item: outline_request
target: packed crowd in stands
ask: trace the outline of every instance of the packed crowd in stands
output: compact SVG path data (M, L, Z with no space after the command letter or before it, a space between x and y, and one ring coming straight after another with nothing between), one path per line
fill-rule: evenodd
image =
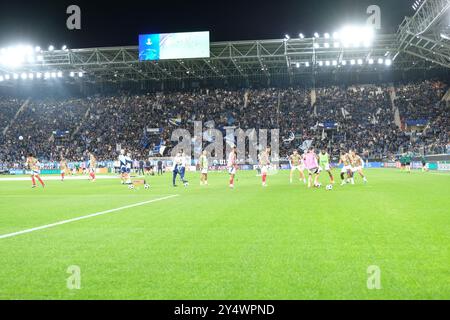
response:
M426 81L393 86L359 85L346 87L338 86L312 89L298 88L280 89L276 88L231 90L217 89L203 89L191 92L163 93L151 93L139 95L97 96L74 99L21 100L0 96L0 162L20 162L28 152L34 152L40 159L58 160L61 154L73 161L84 160L87 150L94 152L100 160L113 160L117 158L117 148L127 148L135 158L147 158L152 150L160 143L166 145L168 155L173 144L170 140L172 130L178 127L193 131L193 121L212 122L216 128L231 126L244 129L280 129L280 155L285 156L309 140L317 148L326 148L335 156L343 149L355 149L366 157L391 157L404 151L443 153L448 152L449 108L442 98L449 88L439 81ZM408 120L427 120L423 128L406 128L404 122ZM156 140L145 133L146 128L163 128Z

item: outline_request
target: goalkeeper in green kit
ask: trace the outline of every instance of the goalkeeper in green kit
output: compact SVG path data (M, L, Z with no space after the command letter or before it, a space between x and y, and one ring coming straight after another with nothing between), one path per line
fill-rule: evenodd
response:
M332 174L330 163L330 156L326 150L321 150L321 151L318 157L319 159L319 164L322 169L328 172L330 178L331 184L334 184L335 183L334 178Z

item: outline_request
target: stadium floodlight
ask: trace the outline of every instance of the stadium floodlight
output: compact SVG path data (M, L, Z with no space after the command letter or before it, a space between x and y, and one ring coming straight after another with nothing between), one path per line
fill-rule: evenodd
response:
M4 80L4 78L1 74L0 76L0 82L3 82Z
M21 75L21 79L24 80L25 80L29 77L28 76L26 73L22 73Z
M342 60L341 64L344 66L348 65L347 64L347 61L346 60Z
M339 48L340 47L340 43L339 42L335 42L334 44L334 48Z
M71 73L70 71L70 77L74 77L75 75L76 74L72 71Z
M440 37L446 40L449 40L450 42L450 35L444 34L445 33L440 33Z
M325 64L326 66L330 66L331 65L330 61L326 61Z
M40 46L36 46L35 48L35 52L39 53L40 51L41 53L41 47Z
M319 49L317 48L321 48L320 47L319 43L314 43L314 48Z
M299 36L300 39L304 39L304 34L302 33L300 33Z
M333 35L334 40L335 39L339 39L340 37L340 36L339 32L334 32Z
M337 66L338 64L339 63L335 60L333 60L332 63L333 66Z
M42 77L42 73L38 72L36 74L36 78L41 79Z
M363 60L362 59L358 59L357 61L358 65L362 65L363 64Z
M310 65L310 63L309 62L305 62L305 67L309 67Z
M344 44L345 47L351 46L358 47L362 44L368 48L373 42L375 34L373 28L366 26L346 26L339 32L341 40Z
M50 72L45 72L44 75L44 79L49 79L50 77Z
M296 64L296 68L300 68L300 63L298 61Z
M28 76L29 79L33 80L34 78L34 74L33 73L29 73Z
M13 75L13 79L15 80L19 79L19 75L14 73Z
M63 73L60 71L57 72L57 77L60 78L64 77L63 76Z
M325 39L329 39L330 38L330 34L329 33L325 33L324 36Z
M62 48L63 51L67 51L67 49L68 49L66 45L63 45Z
M370 58L368 61L368 62L371 66L374 62L374 60Z
M7 74L4 76L5 80L10 80L10 76L11 75Z
M315 38L319 38L320 37L319 33L315 32L314 35Z
M285 40L289 40L290 38L291 37L287 34L285 34Z
M84 73L83 75L83 72L79 72L78 75L80 78L83 77Z
M392 60L390 59L386 59L385 62L386 67L387 66L391 66L392 64Z
M356 64L356 60L355 59L351 59L350 62L351 65L355 65Z
M319 61L318 64L319 66L323 66L323 61Z
M324 46L325 48L329 48L330 46L330 44L329 43L325 43Z
M57 73L55 72L51 72L51 78L56 78L57 77Z
M48 51L54 51L54 47L55 46L51 45L48 47Z
M383 64L384 63L384 59L380 58L378 60L378 64Z

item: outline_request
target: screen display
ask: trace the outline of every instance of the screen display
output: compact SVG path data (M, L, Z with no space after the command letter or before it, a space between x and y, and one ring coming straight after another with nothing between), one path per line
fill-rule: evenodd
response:
M202 58L206 58L210 57L210 40L209 31L204 32L192 32L180 33L158 34L148 34L139 36L139 60L142 61L156 60L177 59Z

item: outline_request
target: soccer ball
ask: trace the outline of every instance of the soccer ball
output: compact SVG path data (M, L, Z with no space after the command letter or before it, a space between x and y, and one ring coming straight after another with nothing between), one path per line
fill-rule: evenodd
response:
M145 184L144 187L145 189L149 189L151 187L147 184Z
M334 188L333 187L332 185L327 185L326 190L330 191Z
M131 183L128 187L128 189L133 190L134 189L134 185L132 184Z
M319 188L321 188L322 184L321 186L321 183L319 183L314 187Z
M21 141L24 139L23 136L19 136L18 140L19 139Z

